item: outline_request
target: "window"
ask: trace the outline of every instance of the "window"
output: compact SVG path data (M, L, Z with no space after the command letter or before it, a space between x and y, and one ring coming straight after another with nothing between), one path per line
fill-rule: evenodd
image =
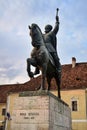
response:
M2 111L2 115L4 116L6 112L6 108L3 108Z
M71 98L71 110L74 112L79 111L79 97L78 96L74 96L72 97Z
M72 101L72 111L77 111L78 110L77 107L77 101Z

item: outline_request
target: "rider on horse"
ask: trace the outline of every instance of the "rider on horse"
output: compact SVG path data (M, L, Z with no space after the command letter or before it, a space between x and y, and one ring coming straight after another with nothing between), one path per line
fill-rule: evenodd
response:
M58 13L58 9L57 11L56 20L56 24L53 30L52 31L52 27L51 25L47 25L45 28L45 34L42 34L42 32L38 25L33 23L30 27L29 25L31 40L32 40L31 44L32 42L33 49L31 53L31 57L27 59L27 71L30 78L31 76L31 79L34 75L39 73L39 69L41 70L42 74L41 85L41 89L44 90L46 89L45 83L46 83L46 79L47 79L48 87L47 89L50 90L51 84L51 79L54 78L55 78L58 89L58 97L61 98L60 91L61 75L61 67L57 53L56 46L57 42L56 41L56 35L58 31L59 27L59 22ZM32 64L35 68L36 66L36 71L34 74L31 70L31 66Z
M52 26L50 25L46 25L45 28L45 34L43 34L45 44L47 49L53 58L56 68L56 69L60 74L61 72L61 66L59 61L59 57L58 56L56 46L57 48L57 40L56 36L59 29L59 19L58 14L58 10L57 8L56 21L55 26L53 30L52 31ZM37 67L34 74L39 74L39 70Z

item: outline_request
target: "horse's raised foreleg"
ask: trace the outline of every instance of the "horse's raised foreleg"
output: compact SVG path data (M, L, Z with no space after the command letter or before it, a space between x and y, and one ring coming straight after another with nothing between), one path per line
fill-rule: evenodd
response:
M47 77L47 81L48 85L48 92L50 89L51 83L51 79L48 75Z
M36 60L33 58L28 58L27 61L27 70L29 77L33 78L32 77L34 76L33 72L31 72L31 65L34 66L36 66Z

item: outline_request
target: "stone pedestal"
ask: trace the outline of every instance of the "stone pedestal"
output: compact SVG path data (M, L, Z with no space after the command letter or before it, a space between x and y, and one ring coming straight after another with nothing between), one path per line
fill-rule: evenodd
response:
M9 107L8 106L7 111L10 111L12 118L12 120L8 121L7 122L6 126L6 130L71 130L71 114L70 109L66 103L65 103L49 92L42 91L38 92L39 91L36 91L32 92L23 92L18 94L18 96L14 96L14 94L10 94L8 100L10 100ZM11 100L12 98L13 102Z

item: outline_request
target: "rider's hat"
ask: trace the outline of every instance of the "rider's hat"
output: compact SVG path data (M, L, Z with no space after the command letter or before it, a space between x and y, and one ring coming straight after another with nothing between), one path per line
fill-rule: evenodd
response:
M45 32L48 32L52 30L52 26L50 25L46 25L45 28Z

